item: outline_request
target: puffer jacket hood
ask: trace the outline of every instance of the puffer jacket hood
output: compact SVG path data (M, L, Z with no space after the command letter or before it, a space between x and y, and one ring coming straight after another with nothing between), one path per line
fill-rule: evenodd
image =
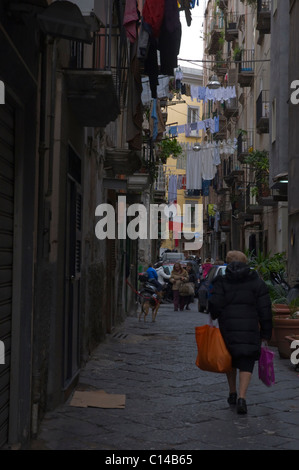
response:
M241 262L233 262L228 265L226 269L225 274L228 280L233 281L237 280L246 279L251 275L251 271L250 267L246 264Z

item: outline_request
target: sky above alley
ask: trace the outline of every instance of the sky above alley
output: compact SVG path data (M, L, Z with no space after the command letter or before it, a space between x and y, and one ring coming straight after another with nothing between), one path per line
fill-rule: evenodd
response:
M204 15L206 0L199 0L199 5L195 5L194 9L191 10L192 20L191 25L187 27L187 24L184 12L180 12L180 17L182 28L182 34L180 50L178 58L179 58L178 62L181 67L198 68L202 69L202 62L195 62L195 60L202 60L203 54L203 31Z

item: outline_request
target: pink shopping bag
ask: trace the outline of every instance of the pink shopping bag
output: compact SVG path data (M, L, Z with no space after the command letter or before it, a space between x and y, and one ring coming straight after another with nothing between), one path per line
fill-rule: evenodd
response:
M274 353L271 351L266 347L261 347L261 353L260 358L258 364L258 368L259 378L267 387L274 385L275 381L274 366L273 361L274 357Z

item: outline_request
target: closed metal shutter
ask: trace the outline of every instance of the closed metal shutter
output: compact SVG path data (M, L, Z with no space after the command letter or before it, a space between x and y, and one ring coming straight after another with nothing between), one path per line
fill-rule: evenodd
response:
M0 106L0 333L1 347L4 343L4 348L5 354L0 363L0 447L7 442L8 436L9 401L10 379L11 334L12 304L12 283L13 261L13 236L14 214L14 147L15 143L14 130L14 109L7 104Z

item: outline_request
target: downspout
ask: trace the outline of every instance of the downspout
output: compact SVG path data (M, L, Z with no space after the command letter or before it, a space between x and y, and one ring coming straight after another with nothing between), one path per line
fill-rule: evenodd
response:
M37 250L34 285L37 285L39 281L39 271L41 268L43 256L44 236L44 177L45 165L46 143L46 132L45 128L46 114L46 102L47 90L46 86L47 68L47 49L46 38L41 32L42 52L41 50L40 80L40 107L39 142L38 183L37 236ZM37 434L38 430L38 422L39 408L41 396L40 369L39 358L40 358L39 341L40 315L39 317L40 305L40 300L35 294L34 304L35 304L33 319L33 350L32 373L32 405L31 432L34 438ZM35 293L40 290L35 288Z
M52 48L51 75L51 90L50 101L51 99L50 107L51 105L50 112L50 129L49 152L49 156L48 179L48 186L46 196L48 197L52 194L53 184L53 170L54 148L54 143L55 121L56 97L56 82L57 60L57 39L55 38L53 39Z
M54 142L55 111L56 89L57 39L52 40L51 77L50 108L50 117L49 146L46 148L46 121L48 116L47 111L47 73L48 69L47 58L48 45L47 36L42 35L41 67L40 90L40 125L39 148L39 170L38 193L38 212L37 231L38 235L35 280L35 285L39 284L43 266L43 261L48 255L48 248L44 238L48 235L50 219L47 209L46 198L52 194L53 172ZM41 383L40 358L41 355L39 337L41 317L40 316L40 299L35 296L35 308L33 320L33 349L32 382L32 404L31 431L33 436L37 436L40 411L41 391L42 384ZM47 189L45 186L44 179L46 167L45 166L45 154L49 150L48 173ZM36 289L37 293L41 289Z

